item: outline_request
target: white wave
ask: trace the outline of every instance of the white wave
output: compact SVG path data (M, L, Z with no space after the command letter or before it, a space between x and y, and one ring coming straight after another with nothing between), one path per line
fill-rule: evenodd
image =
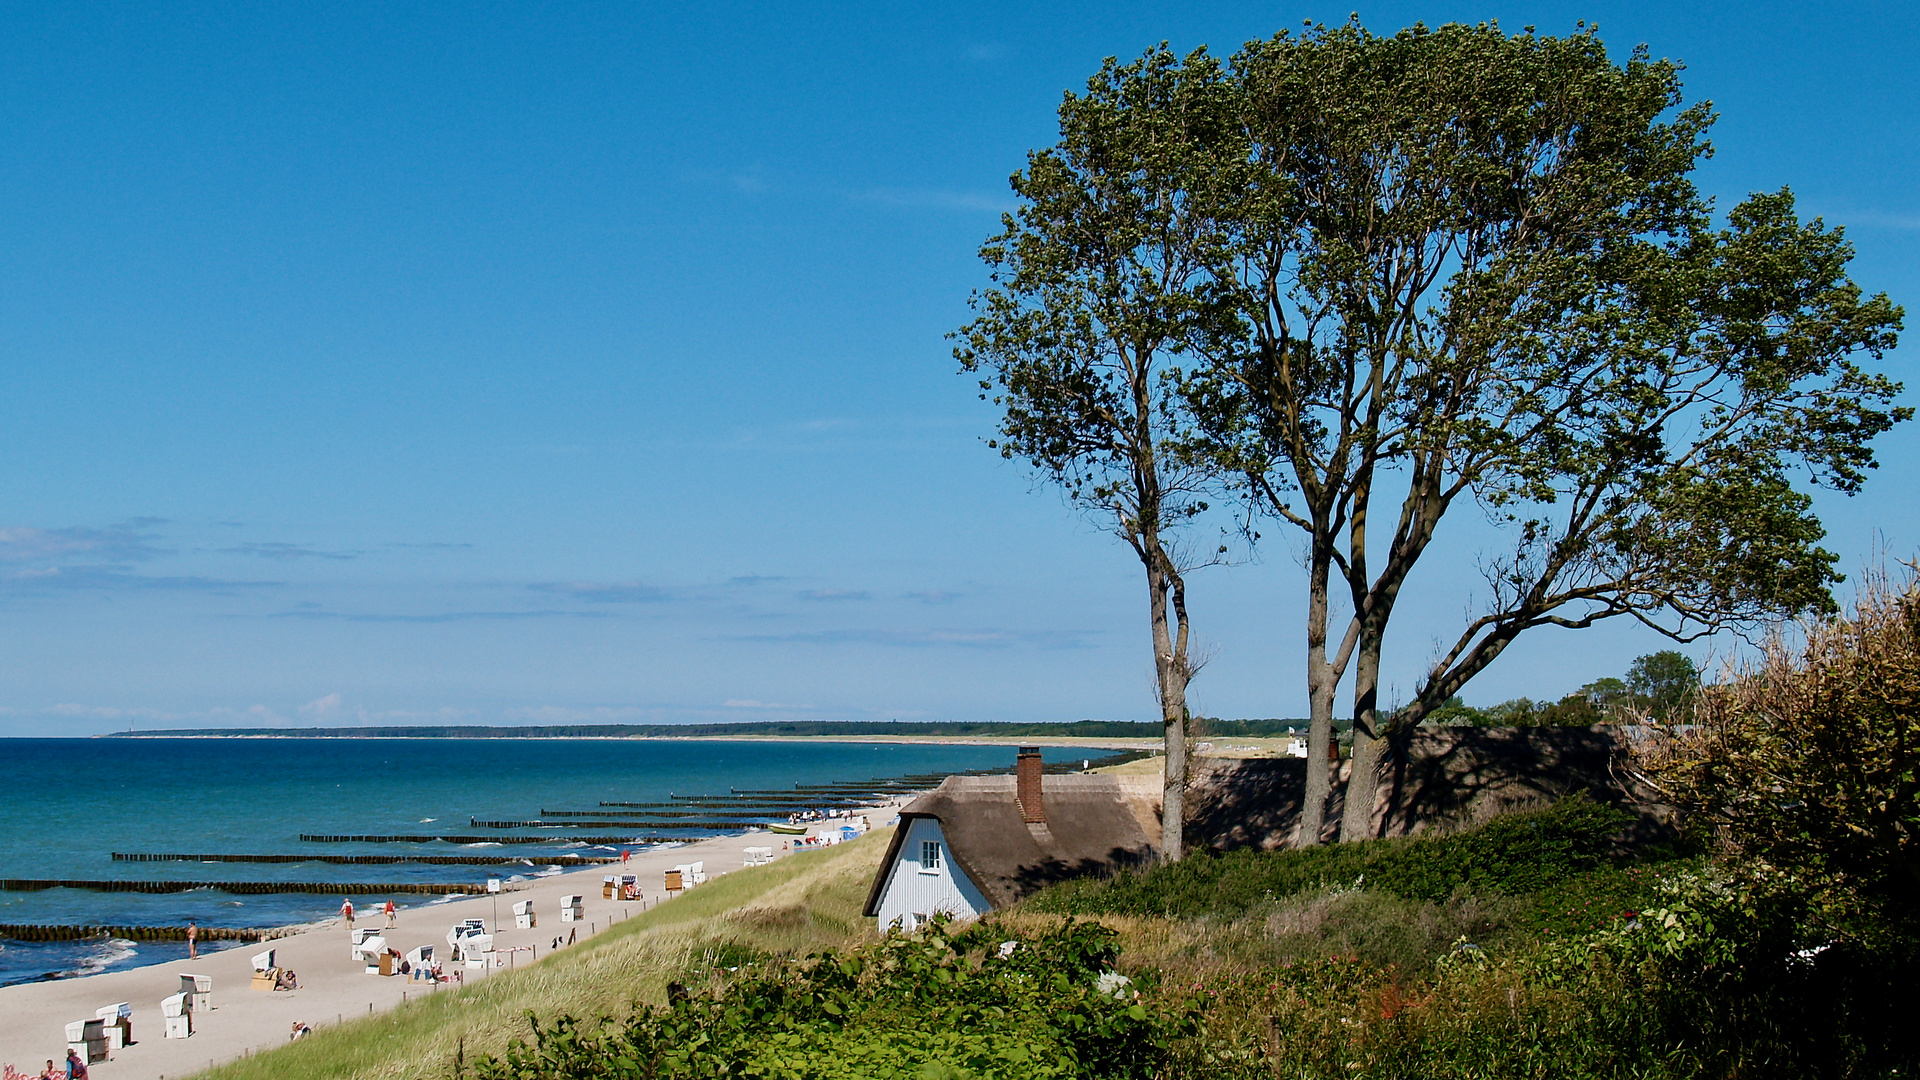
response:
M437 818L430 818L426 818L420 819L419 823L423 824L430 823L437 821Z
M130 940L111 938L106 941L91 945L77 967L60 973L60 977L81 977L100 973L121 962L131 958L138 953L137 943Z
M451 893L438 896L427 902L425 906L433 906L470 898L470 894Z
M477 842L462 845L460 846L471 848L486 848L501 847L505 845L497 842Z

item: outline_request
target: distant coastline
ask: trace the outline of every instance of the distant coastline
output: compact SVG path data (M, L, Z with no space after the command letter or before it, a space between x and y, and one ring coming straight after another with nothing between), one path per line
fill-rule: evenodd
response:
M962 744L998 744L1025 741L1060 744L1099 745L1118 740L1134 743L1158 742L1163 734L1159 723L1089 720L1053 723L918 722L906 723L837 722L752 722L713 724L483 726L479 725L276 728L203 728L120 731L98 736L104 738L499 739L717 739L780 741L798 739L858 742L936 742ZM1306 720L1207 720L1205 737L1260 737L1282 734Z

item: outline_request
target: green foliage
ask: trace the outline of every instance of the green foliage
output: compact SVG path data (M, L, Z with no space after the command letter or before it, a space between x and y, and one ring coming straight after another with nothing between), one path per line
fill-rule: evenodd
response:
M1776 637L1756 664L1725 684L1703 692L1688 725L1649 750L1643 763L1671 800L1690 813L1690 828L1721 845L1768 888L1807 899L1839 935L1872 939L1890 934L1911 944L1920 933L1920 586L1911 580L1898 591L1876 580L1863 590L1850 617L1803 626L1804 644L1796 648Z
M473 1065L476 1080L556 1080L560 1078L664 1078L725 1076L793 1080L842 1077L934 1078L1140 1078L1159 1076L1173 1039L1194 1034L1193 1015L1180 1004L1149 1003L1112 969L1119 952L1112 930L1071 920L1043 933L1022 935L981 923L949 936L945 923L918 937L895 933L876 943L742 972L711 995L686 997L663 1009L641 1008L626 1022L586 1024L564 1017L547 1022L529 1015L533 1039Z
M1057 913L1192 916L1242 911L1266 901L1314 889L1346 887L1385 891L1412 900L1443 900L1460 891L1490 895L1526 893L1612 861L1626 814L1574 797L1545 810L1502 817L1470 831L1450 835L1367 841L1334 846L1270 852L1240 850L1209 858L1193 858L1107 879L1069 882L1044 891L1027 902L1031 909Z
M1689 706L1699 686L1699 675L1691 659L1676 651L1668 650L1639 657L1632 663L1626 678L1605 677L1592 681L1550 705L1522 697L1484 708L1469 707L1455 694L1426 715L1427 720L1439 724L1494 726L1579 726L1632 721L1648 715L1664 719Z
M1692 660L1677 650L1666 650L1638 657L1629 669L1624 688L1634 696L1635 704L1657 718L1664 719L1675 716L1690 705L1700 687L1700 675Z

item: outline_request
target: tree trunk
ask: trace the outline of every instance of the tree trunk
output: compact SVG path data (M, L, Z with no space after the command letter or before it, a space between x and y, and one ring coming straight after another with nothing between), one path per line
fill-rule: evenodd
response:
M1184 857L1184 798L1187 776L1187 756L1185 742L1185 717L1182 709L1182 715L1173 715L1170 710L1164 718L1165 769L1164 773L1161 846L1162 859L1171 862Z
M1148 577L1157 688L1162 711L1165 758L1160 855L1164 861L1176 861L1184 857L1184 798L1187 778L1186 709L1185 696L1190 675L1187 657L1188 631L1184 599L1184 583L1156 542L1149 539L1142 551ZM1169 626L1169 606L1177 626Z
M1373 836L1373 812L1377 791L1378 768L1386 743L1379 728L1378 685L1383 641L1380 628L1370 623L1363 628L1355 665L1355 699L1352 766L1347 783L1340 839L1344 843Z
M1337 672L1327 659L1328 591L1331 559L1330 550L1323 552L1317 544L1311 560L1307 632L1309 711L1308 751L1303 799L1295 841L1296 848L1320 844L1331 787L1332 764L1329 759L1333 736L1332 712L1339 680Z

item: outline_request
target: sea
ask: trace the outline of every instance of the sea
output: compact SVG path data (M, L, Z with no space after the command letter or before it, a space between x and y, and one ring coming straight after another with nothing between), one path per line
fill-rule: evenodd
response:
M0 798L0 925L169 926L264 928L316 921L336 914L343 896L318 893L237 894L206 887L167 893L109 892L67 887L26 890L4 887L20 879L227 882L241 881L468 884L478 894L492 875L509 880L561 871L541 860L564 855L609 855L640 844L584 845L568 833L608 837L609 829L481 828L471 821L529 821L545 811L597 811L601 801L666 802L676 796L701 795L1012 767L1011 746L757 741L537 739L105 738L0 740L0 756L11 779ZM99 936L73 941L39 942L0 937L0 986L183 959L186 944ZM114 852L186 854L508 855L520 860L505 866L161 861L115 861ZM540 836L538 844L302 841L302 835ZM408 907L447 902L451 897L393 893L395 903ZM1049 747L1048 758L1099 758L1106 750ZM709 827L647 834L698 839L723 831ZM362 909L390 898L370 891L349 897ZM240 943L202 943L202 948L239 947Z

